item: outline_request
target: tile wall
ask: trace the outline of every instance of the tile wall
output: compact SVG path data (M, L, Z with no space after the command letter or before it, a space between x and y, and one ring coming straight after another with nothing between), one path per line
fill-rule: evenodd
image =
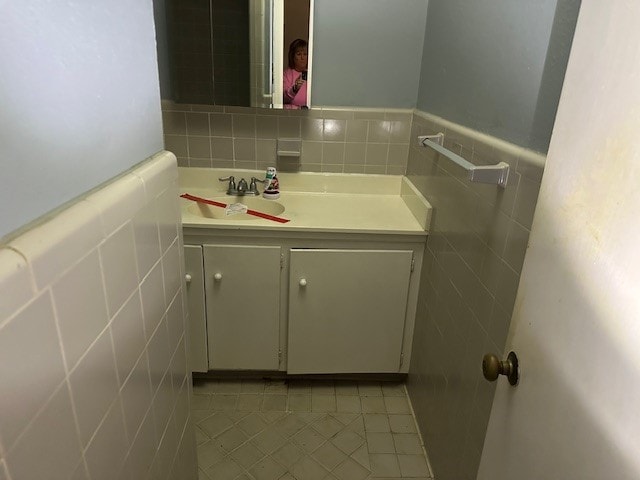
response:
M175 156L163 152L0 247L0 453L0 478L6 480L57 479L92 480L197 479L194 435L189 414L190 385L185 353L182 242L177 201L177 173Z
M431 231L426 248L410 372L408 379L408 391L435 475L440 480L474 480L477 472L496 384L484 381L481 371L482 356L488 352L503 353L543 171L544 156L464 128L418 111L413 118L411 138L426 134L445 133L445 147L476 164L492 164L503 160L512 166L507 187L470 183L461 169L432 150L411 144L408 161L407 175L433 206Z
M163 118L166 149L175 153L181 166L253 169L263 170L274 165L284 171L390 174L403 175L406 170L411 129L411 110L335 109L290 110L179 104L163 100ZM302 138L301 158L276 157L276 142L278 138Z

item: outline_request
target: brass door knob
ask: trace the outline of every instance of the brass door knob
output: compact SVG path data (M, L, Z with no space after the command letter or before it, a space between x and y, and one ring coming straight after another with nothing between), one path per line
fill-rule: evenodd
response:
M513 351L508 354L507 360L501 361L498 356L491 354L484 355L482 363L483 376L489 381L495 381L499 375L506 375L509 383L514 386L518 383L519 377L518 360L516 355Z

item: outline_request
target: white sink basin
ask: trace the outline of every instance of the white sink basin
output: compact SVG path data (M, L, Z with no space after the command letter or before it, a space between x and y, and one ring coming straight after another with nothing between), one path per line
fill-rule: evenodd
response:
M279 202L265 199L261 197L251 197L245 196L241 197L223 196L224 197L207 198L209 199L229 205L235 203L240 203L246 205L248 209L275 216L282 214L286 208ZM233 221L242 221L259 219L260 217L246 213L239 213L227 215L224 207L220 207L203 203L195 203L187 207L187 211L192 214L205 218Z

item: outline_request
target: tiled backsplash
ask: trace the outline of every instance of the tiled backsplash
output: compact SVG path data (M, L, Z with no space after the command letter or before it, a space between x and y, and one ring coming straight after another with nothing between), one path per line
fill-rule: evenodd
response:
M475 164L492 164L502 161L509 163L511 170L507 188L469 182L464 171L431 149L411 144L406 174L433 206L431 230L425 254L408 389L435 475L440 480L475 480L496 385L484 380L480 371L483 353L494 352L501 356L504 349L546 157L418 111L413 118L411 137L445 132L445 147Z
M184 328L186 312L183 289L183 253L177 197L177 173L175 157L167 152L157 155L0 248L0 412L0 478L23 479L65 478L98 480L158 478L196 479L195 437L189 420L190 377L187 370Z
M409 150L411 110L336 109L328 108L306 110L289 110L180 104L163 101L163 118L166 149L175 153L180 166L233 168L262 170L274 165L284 171L303 171L348 173L405 174ZM301 158L276 157L276 142L278 138L302 138Z

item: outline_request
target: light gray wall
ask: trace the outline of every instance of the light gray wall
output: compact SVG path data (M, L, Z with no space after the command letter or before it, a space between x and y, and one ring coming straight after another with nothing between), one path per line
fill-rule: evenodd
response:
M428 2L423 0L316 0L314 14L312 103L317 106L344 106L414 108L416 103Z
M132 2L125 0L96 0L89 2L27 0L3 4L0 20L0 51L2 106L0 110L0 162L2 166L0 185L0 237L115 176L163 148L159 90L152 2Z
M483 132L540 151L547 149L580 1L573 0L538 0L531 2L514 2L510 0L430 0L423 54L420 88L417 105L420 109Z

